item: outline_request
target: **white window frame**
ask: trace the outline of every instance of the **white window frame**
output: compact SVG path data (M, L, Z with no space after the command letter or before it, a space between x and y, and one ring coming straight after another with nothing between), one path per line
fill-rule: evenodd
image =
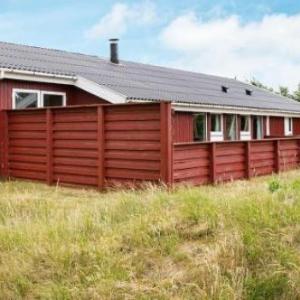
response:
M223 129L224 125L223 127L223 116L222 114L214 113L210 115L215 115L221 116L220 117L220 131L212 131L211 126L211 124L210 125L210 141L222 141L224 140ZM209 121L211 122L211 116L210 116L210 120Z
M40 107L41 95L39 90L25 89L13 89L12 96L12 107L13 109L17 109L16 106L16 94L19 93L32 93L37 94L37 108L39 108Z
M247 117L248 119L248 131L244 131L240 130L240 140L247 141L247 140L251 140L251 116L249 115L243 114L239 116L242 117Z
M289 136L293 135L293 118L289 117L285 117L284 120L284 128L285 136ZM291 122L291 130L289 130L289 122Z
M270 136L270 116L266 116L266 135L269 136Z
M55 95L62 96L63 98L63 103L62 107L65 107L67 103L67 99L66 94L65 92L60 92L41 90L27 89L23 89L15 88L17 89L13 89L12 96L12 107L13 109L17 109L16 106L16 94L19 93L34 93L38 95L38 99L37 108L44 108L44 95Z
M45 107L44 104L44 95L53 95L62 96L63 98L63 102L62 107L65 107L66 105L66 94L65 92L61 92L47 91L41 91L41 107Z

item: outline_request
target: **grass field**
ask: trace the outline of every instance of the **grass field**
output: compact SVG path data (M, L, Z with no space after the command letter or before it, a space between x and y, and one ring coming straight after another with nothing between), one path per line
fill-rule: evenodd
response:
M25 182L0 183L0 299L300 299L300 171L293 171L274 177L268 177L218 186L197 188L181 187L170 193L162 188L151 187L143 191L113 191L103 194L94 191L51 187Z

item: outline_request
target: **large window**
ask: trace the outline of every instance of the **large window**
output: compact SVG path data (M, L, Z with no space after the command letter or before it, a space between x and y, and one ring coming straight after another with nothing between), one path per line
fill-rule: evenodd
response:
M231 115L227 114L229 115L225 115L225 125L226 123L225 130L225 139L228 140L236 140L237 138L237 128L236 115Z
M250 116L246 115L241 115L240 118L240 139L243 140L249 140L251 139L250 124Z
M66 93L33 90L29 90L13 89L13 109L39 108L42 107L63 106L66 106Z
M261 116L253 116L252 119L253 119L252 126L252 138L255 139L262 139L263 137L263 117Z
M222 124L221 119L222 119L220 114L211 114L211 132L221 132L222 130Z
M210 119L210 140L213 141L221 141L224 139L223 136L223 125L222 123L223 119L221 114L211 114Z
M206 114L202 113L198 114L195 114L194 117L194 140L199 141L205 141L206 139Z
M288 117L287 116L284 120L284 127L285 135L293 135L293 119Z
M248 129L250 128L249 123L249 118L250 120L249 116L243 115L241 117L241 131L247 132L251 131Z

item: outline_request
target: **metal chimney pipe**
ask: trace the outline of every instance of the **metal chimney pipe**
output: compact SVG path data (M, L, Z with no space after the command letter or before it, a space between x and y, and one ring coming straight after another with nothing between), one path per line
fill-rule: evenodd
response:
M115 38L111 38L113 39L109 39L110 45L110 59L111 63L118 64L119 64L118 49L118 43L119 39Z

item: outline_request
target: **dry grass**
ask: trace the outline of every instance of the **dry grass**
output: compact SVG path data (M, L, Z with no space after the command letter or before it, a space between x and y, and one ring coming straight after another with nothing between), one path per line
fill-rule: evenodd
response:
M103 194L93 191L62 188L50 188L43 185L24 182L0 183L0 299L300 299L300 179L300 171L293 171L280 176L233 183L216 187L180 187L172 192L150 186L146 191L113 191Z

